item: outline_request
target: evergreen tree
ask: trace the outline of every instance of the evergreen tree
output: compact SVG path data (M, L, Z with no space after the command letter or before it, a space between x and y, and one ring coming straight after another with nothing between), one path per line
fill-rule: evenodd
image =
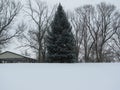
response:
M61 5L60 3L59 5L56 12L53 20L51 24L51 30L48 31L47 40L47 58L48 62L52 62L65 63L63 62L69 63L76 62L75 47L75 40L73 34L71 30L72 29L70 24L64 11L62 6Z

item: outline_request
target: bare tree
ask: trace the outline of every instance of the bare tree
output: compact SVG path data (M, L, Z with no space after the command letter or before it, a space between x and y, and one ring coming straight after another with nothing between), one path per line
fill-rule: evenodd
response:
M22 47L30 47L36 54L38 61L39 62L41 63L45 61L45 54L46 50L45 43L45 36L46 32L49 28L52 17L53 12L54 10L51 11L51 13L48 9L48 7L45 2L40 1L36 0L37 1L33 2L30 0L28 1L27 10L24 11L28 14L26 15L30 17L31 23L32 24L26 26L28 27L26 28L25 22L22 27L22 24L20 29L25 30L24 28L28 29L28 32L26 36L25 32L22 36L26 42L24 44ZM35 6L34 7L32 3L34 3Z
M120 27L116 32L116 33L112 39L113 42L107 44L112 48L113 51L115 60L113 61L118 62L120 62ZM120 19L119 22L120 24ZM111 45L111 43L112 43L112 44Z
M76 50L75 48L76 53L76 57L78 58L76 58L79 63L80 60L81 55L80 54L83 37L83 33L82 24L81 18L80 18L78 13L75 12L71 13L73 12L69 12L68 17L70 20L72 27L72 28L74 35L76 46Z
M15 32L11 30L13 29L11 29L14 22L14 20L18 14L22 7L20 2L17 2L17 3L14 1L4 0L0 0L0 50L2 50L2 47L6 45L10 40L11 39L17 35L18 35L19 32L17 31ZM10 32L13 33L15 34L10 34Z
M85 62L90 62L90 57L89 59L91 48L92 50L93 42L90 32L89 33L89 28L87 27L87 23L90 22L90 17L92 17L94 12L94 7L90 5L85 5L85 6L77 8L75 11L76 11L76 15L75 13L77 19L75 20L74 21L75 25L73 26L76 28L74 28L76 35L75 33L77 47L79 47L79 49L81 45L81 50L80 48L78 53L80 54L84 54L83 57L84 55L83 59L84 57Z
M76 12L76 17L80 17L79 18L76 22L75 20L76 25L75 27L77 28L78 26L78 29L76 29L75 30L76 33L76 30L81 31L81 35L83 38L82 43L84 54L85 63L86 62L108 62L105 55L106 55L106 50L110 51L109 50L107 44L119 28L120 27L119 23L120 15L117 13L119 13L116 9L114 5L112 5L104 3L101 3L96 6L98 7L94 7L91 5L86 5L82 7L80 7L75 10ZM77 39L81 39L81 36L80 38ZM78 35L78 32L77 33Z
M92 37L95 42L94 47L95 47L96 57L96 62L109 62L109 60L105 61L107 60L104 60L104 56L105 52L104 52L108 46L107 45L107 41L108 43L110 39L111 39L118 29L120 25L118 24L120 23L117 23L119 18L120 18L118 14L117 14L118 12L116 10L114 5L106 4L107 3L102 3L97 5L97 10L95 14L93 19L95 23L93 23L96 27L92 28L92 23L91 25L89 22L88 27L93 29L90 30L90 32Z

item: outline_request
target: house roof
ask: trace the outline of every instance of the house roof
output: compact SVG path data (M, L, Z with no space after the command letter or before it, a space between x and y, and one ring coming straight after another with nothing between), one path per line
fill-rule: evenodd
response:
M16 59L14 58L18 59L22 58L23 59L27 58L28 59L35 60L37 59L30 58L19 54L8 51L6 51L0 54L0 59L13 59L11 58Z

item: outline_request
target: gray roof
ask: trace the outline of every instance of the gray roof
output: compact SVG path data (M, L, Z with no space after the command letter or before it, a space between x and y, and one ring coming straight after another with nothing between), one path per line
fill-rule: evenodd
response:
M1 53L0 56L1 61L2 59L7 60L14 60L12 59L17 60L36 60L36 59L31 58L18 54L8 51Z

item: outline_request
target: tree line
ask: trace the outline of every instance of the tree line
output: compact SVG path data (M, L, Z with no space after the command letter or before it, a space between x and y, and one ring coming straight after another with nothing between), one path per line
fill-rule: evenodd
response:
M114 5L103 2L99 4L92 6L94 5L86 5L75 8L73 12L69 12L66 14L64 10L60 4L57 6L56 4L51 10L46 3L47 2L37 1L39 0L35 1L28 0L26 5L22 5L21 2L18 2L6 0L0 0L0 50L2 51L3 48L7 45L9 45L10 40L15 37L21 41L22 42L21 47L28 48L32 50L36 55L36 60L37 58L39 62L90 62L119 62L120 60L120 13ZM16 19L21 12L19 11L23 11L25 13L26 17L30 17L29 18L26 22L22 22L17 25L15 30L13 30ZM54 45L55 41L58 43L55 47ZM62 22L60 17L64 18ZM60 15L56 15L58 14L60 10ZM58 36L60 40L58 41ZM60 8L61 6L62 10ZM61 38L64 37L63 39ZM70 38L65 38L68 37ZM63 56L58 56L61 55Z

